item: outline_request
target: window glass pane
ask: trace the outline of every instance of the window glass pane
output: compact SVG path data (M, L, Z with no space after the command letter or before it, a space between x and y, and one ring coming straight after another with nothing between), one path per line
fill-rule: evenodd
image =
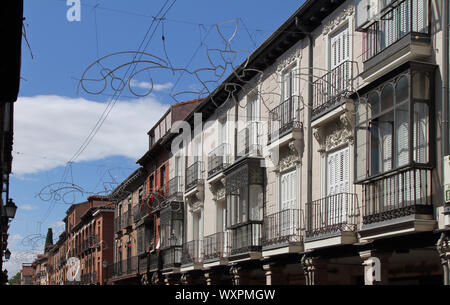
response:
M250 220L253 220L258 221L262 220L262 195L263 191L261 185L250 185Z
M394 123L393 116L393 112L388 112L388 113L376 119L371 122L370 134L371 138L371 174L375 175L392 169L392 149L393 127Z
M368 99L368 117L370 118L375 116L379 114L380 111L379 96L377 92L373 92L369 94Z
M355 155L356 161L356 180L362 179L366 177L367 169L367 131L367 125L365 124L357 125L356 130Z
M396 102L397 104L402 102L408 100L409 96L409 90L408 79L406 76L402 76L397 83L396 88Z
M428 163L428 153L429 131L429 126L428 105L424 103L415 103L413 111L413 123L414 121L413 130L413 154L414 162L421 163Z
M246 222L248 219L248 186L246 186L241 188L239 199L240 207L240 211L241 213L239 218L240 220L240 222Z
M430 82L429 78L426 74L418 72L415 72L413 76L412 86L413 92L413 98L416 99L430 99Z
M394 96L394 92L393 87L391 84L388 84L384 86L381 93L381 101L380 105L381 107L381 111L384 111L388 109L393 107Z
M409 126L409 120L408 103L404 103L397 106L395 110L395 125L396 147L396 166L399 167L409 163L409 138L408 134Z

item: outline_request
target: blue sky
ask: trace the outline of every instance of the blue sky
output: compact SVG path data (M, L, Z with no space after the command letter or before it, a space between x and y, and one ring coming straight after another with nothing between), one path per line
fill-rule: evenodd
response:
M147 149L147 132L172 103L194 98L199 95L182 93L186 91L199 92L204 84L194 77L192 71L221 64L217 52L228 47L224 40L233 37L230 46L238 55L232 62L237 65L292 14L304 2L297 0L270 1L266 0L227 1L195 0L132 0L81 0L81 20L70 22L65 18L69 7L64 0L24 0L24 9L26 36L32 51L23 40L22 49L22 78L18 102L15 106L15 138L10 193L19 208L10 228L9 247L13 256L5 265L11 277L19 270L22 262L31 262L37 253L41 253L48 226L53 228L55 241L62 230L61 223L70 204L82 201L91 194L107 192L129 175L137 166L135 162ZM102 82L84 81L86 89L99 94L89 94L79 85L84 71L85 79L97 79L103 74L124 77L142 69L147 69L135 76L123 89L112 107L111 99L115 92L107 82L105 90L101 91ZM91 142L69 167L67 163L93 129L105 110L111 110ZM55 182L62 188L68 183L76 185L79 191L66 194L63 201L55 195L65 195L63 191L51 194L47 191L56 189ZM120 52L138 50L143 41L145 55L116 54ZM161 8L167 8L173 3L164 20L156 19ZM201 80L222 80L216 75L202 72ZM145 60L127 70L133 58ZM148 92L152 82L154 87L150 94L138 98L132 92L143 95ZM95 60L107 56L103 60L86 70ZM120 87L121 81L116 79L112 86ZM228 66L223 76L227 77L231 70ZM213 82L208 89L215 87ZM121 69L113 70L122 65Z

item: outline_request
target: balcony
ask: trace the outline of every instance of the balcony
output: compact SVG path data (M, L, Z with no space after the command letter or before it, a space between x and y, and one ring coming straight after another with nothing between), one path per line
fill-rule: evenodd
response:
M176 246L161 250L162 265L162 269L165 270L176 268L178 268L181 266L182 248L181 246Z
M121 215L117 217L114 220L114 231L117 232L121 232L122 228L122 220Z
M212 151L208 154L208 179L209 179L219 173L230 164L231 156L231 147L228 143L223 143L217 147Z
M344 244L356 242L355 234L360 216L357 197L356 194L348 193L338 193L314 201L306 204L307 215L306 220L305 250L338 244ZM325 242L324 239L330 239Z
M166 192L168 199L175 199L182 200L183 196L183 191L182 178L181 176L177 176L168 181L167 187L167 191Z
M396 235L401 233L433 230L436 226L436 222L433 218L433 207L431 197L431 170L427 169L412 169L401 172L398 172L363 186L363 202L364 208L363 225L360 232L362 239L375 238L379 236Z
M268 130L268 143L270 143L285 136L294 130L299 130L303 128L302 117L303 113L302 111L303 107L300 107L299 96L292 96L286 100L276 107L272 109L269 113Z
M231 254L230 259L234 259L233 256L248 255L253 258L261 257L261 238L262 224L256 223L250 223L242 225L236 227L231 230Z
M161 269L161 265L162 261L160 253L155 251L154 253L150 253L149 270L151 272L157 271Z
M133 219L134 223L139 222L139 221L142 217L141 212L141 204L139 203L140 204L136 204L133 208Z
M121 219L122 220L122 224L121 225L122 229L126 229L124 230L130 229L133 224L133 219L132 210L127 210L123 215Z
M201 161L197 161L187 168L186 167L185 188L185 192L188 192L193 189L197 186L201 184L203 184L203 162Z
M114 277L118 277L128 275L132 275L137 274L138 270L138 257L136 256L132 256L134 257L131 257L113 264L110 269L112 269L110 273Z
M292 247L298 249L291 249L297 253L303 241L302 229L303 231L303 219L302 210L298 209L287 209L264 217L262 241L263 250L267 251L268 250L284 247Z
M346 97L353 89L353 68L354 62L350 61L346 61L341 64L318 79L313 82L313 97L312 120L314 120L330 112L345 103Z
M237 157L241 158L249 156L256 157L262 157L261 133L262 129L261 126L261 122L254 122L248 122L246 127L239 131L237 137Z
M203 255L202 250L203 252L203 249L202 244L203 246L202 240L194 240L183 244L182 249L181 265L188 266L193 265L195 266L202 263Z
M363 58L364 62L364 71L361 76L367 81L370 81L400 65L407 61L422 59L431 55L432 51L430 29L430 6L431 2L428 0L405 0L398 1L381 12L380 18L365 29ZM379 73L375 72L380 69Z
M231 243L230 232L220 232L204 237L203 249L204 253L204 261L205 263L217 261L226 261L230 253Z

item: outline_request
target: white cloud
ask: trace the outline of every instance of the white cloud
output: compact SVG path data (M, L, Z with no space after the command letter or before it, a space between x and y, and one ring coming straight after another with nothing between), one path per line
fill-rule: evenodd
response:
M131 86L137 88L146 89L150 89L152 88L152 84L150 82L140 81L142 82L135 80L131 80L130 83ZM173 87L173 83L171 82L166 82L168 83L158 84L153 84L153 90L156 91L161 91L169 89Z
M106 103L91 101L81 98L73 98L51 95L46 96L20 97L15 104L15 136L14 151L19 153L14 154L13 167L13 172L18 175L30 174L48 170L65 164L72 156L88 135L105 109ZM163 104L153 98L149 97L133 101L118 101L101 128L84 152L78 157L77 161L93 161L116 155L137 159L144 154L148 147L148 131L167 109L168 105Z
M59 221L55 222L50 224L50 225L53 229L54 230L56 228L61 228L65 226L65 223L62 221Z
M22 263L32 263L37 256L38 253L41 253L37 250L27 250L25 251L21 250L17 250L11 249L11 256L10 260L6 261L4 264L4 268L8 270L8 278L10 279L18 272L22 269Z
M26 210L36 210L37 208L38 207L29 204L26 204L19 206L19 209Z

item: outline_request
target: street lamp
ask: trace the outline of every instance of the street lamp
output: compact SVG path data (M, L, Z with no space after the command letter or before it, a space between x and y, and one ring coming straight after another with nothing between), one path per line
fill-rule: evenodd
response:
M12 199L9 199L7 204L4 206L5 214L6 217L11 219L14 218L16 213L17 207L14 203Z
M4 254L6 260L9 260L11 255L11 253L9 249L6 249L5 253Z

